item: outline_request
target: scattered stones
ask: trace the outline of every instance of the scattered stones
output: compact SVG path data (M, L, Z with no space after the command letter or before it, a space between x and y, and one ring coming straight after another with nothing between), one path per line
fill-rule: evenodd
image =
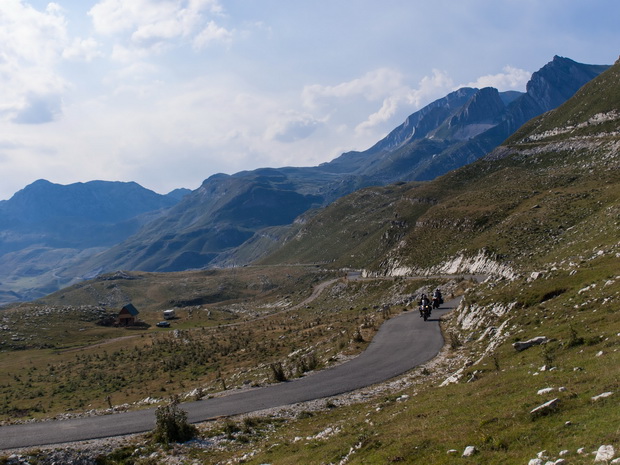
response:
M567 463L565 459L561 458L554 460L548 458L546 450L538 453L537 458L529 460L528 465L562 465ZM559 454L562 455L562 452L564 452L564 455L568 454L568 451L563 451Z
M538 416L546 415L556 410L559 406L560 400L557 398L555 398L543 404L542 404L531 410L530 414L535 417Z
M527 349L535 345L543 344L548 342L548 338L543 336L539 336L531 339L527 341L518 341L513 344L513 348L518 351L522 351Z

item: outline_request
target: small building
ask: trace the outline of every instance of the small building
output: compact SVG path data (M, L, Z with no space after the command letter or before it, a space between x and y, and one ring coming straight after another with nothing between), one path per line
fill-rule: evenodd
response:
M118 322L119 326L131 326L136 324L137 316L139 312L132 303L123 306L118 315Z

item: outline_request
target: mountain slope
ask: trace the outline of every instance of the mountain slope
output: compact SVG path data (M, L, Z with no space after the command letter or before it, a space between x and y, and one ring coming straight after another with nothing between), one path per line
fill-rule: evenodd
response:
M503 274L510 275L510 270L534 269L568 252L577 246L594 248L597 241L608 245L618 233L618 224L609 220L618 214L620 202L619 148L620 144L620 92L619 63L582 88L564 105L531 121L500 147L483 159L423 185L400 184L365 189L338 200L308 221L287 244L267 259L265 263L321 262L367 269L370 274L396 275L423 271L438 272L456 268L472 271L484 271L484 263L501 262ZM459 265L453 260L461 256Z
M310 463L313 457L346 457L349 463L512 463L587 463L617 461L619 439L617 402L620 314L620 82L620 61L580 90L562 106L529 122L487 157L420 187L404 184L359 191L336 202L308 222L286 248L269 260L329 260L334 267L354 262L372 274L397 276L412 273L490 273L488 281L465 293L461 307L441 321L447 344L442 357L393 382L396 387L391 398L383 392L373 400L351 407L338 405L341 415L326 410L306 421L292 421L281 434L251 448L255 462ZM287 439L336 430L329 440L287 445ZM344 219L341 228L329 228L336 218ZM323 248L332 245L330 252L322 255Z
M319 167L267 169L238 173L232 176L218 175L207 179L200 188L155 223L148 225L132 238L86 263L77 270L69 270L64 274L68 277L121 268L149 271L169 271L203 267L216 264L243 263L243 257L258 257L277 242L257 241L264 228L291 224L296 217L312 208L325 205L342 196L364 187L418 179L429 179L476 160L494 148L522 123L553 105L566 94L578 88L602 70L605 66L583 65L564 58L556 57L533 77L527 94L500 93L495 89L460 89L416 112L384 139L365 152L351 152ZM254 252L235 254L234 249L250 239ZM533 95L541 95L541 102L536 101ZM267 249L258 250L258 244Z
M0 202L0 228L3 232L3 239L0 243L0 253L15 250L22 244L34 243L59 247L85 248L95 245L111 245L126 237L129 232L136 231L141 222L135 219L145 213L170 207L178 202L174 198L157 194L134 183L95 181L65 185L54 184L44 180L38 180L17 193L11 199ZM11 241L7 237L19 237L18 242ZM121 227L124 222L128 223Z

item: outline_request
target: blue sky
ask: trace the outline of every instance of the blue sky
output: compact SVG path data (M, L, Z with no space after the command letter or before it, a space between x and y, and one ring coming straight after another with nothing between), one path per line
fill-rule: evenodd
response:
M0 199L6 199L33 181L43 178L62 184L100 179L137 182L162 194L178 187L197 188L204 179L217 172L231 173L259 167L310 166L329 161L345 151L367 149L417 109L461 86L493 86L503 90L524 90L528 77L558 54L583 63L612 64L620 55L620 1L614 0L208 0L0 0Z

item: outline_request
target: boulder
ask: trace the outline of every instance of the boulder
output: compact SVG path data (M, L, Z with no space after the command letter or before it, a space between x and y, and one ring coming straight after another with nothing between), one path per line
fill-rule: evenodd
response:
M615 454L615 448L611 445L601 445L597 451L595 459L595 462L608 462L614 458Z
M477 449L473 446L467 446L464 451L462 455L462 457L470 457L476 454L477 453Z

